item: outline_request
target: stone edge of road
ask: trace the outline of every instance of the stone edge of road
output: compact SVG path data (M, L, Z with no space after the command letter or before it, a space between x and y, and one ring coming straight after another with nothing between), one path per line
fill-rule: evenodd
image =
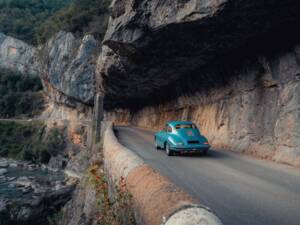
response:
M202 205L199 202L179 188L169 180L161 175L156 171L145 163L140 157L119 143L114 133L114 126L112 122L105 122L103 134L103 147L104 163L105 169L108 175L111 187L118 186L125 186L127 191L131 194L133 202L135 216L138 224L155 225L222 225L220 220L209 208Z

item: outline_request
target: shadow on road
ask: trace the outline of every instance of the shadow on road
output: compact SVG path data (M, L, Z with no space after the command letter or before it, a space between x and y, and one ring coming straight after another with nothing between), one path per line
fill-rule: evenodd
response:
M192 158L213 158L217 159L224 158L228 158L229 156L225 153L224 153L221 151L216 150L212 150L208 152L207 155L205 155L201 153L190 153L192 154L187 153L183 154L183 153L178 154L178 153L173 156L173 157L177 157ZM159 151L165 151L161 149L160 149Z

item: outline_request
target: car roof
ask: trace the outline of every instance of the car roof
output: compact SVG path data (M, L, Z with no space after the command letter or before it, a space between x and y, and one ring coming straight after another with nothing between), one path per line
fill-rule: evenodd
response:
M192 122L184 121L171 121L167 123L167 124L171 126L175 126L180 124L187 125L194 124Z

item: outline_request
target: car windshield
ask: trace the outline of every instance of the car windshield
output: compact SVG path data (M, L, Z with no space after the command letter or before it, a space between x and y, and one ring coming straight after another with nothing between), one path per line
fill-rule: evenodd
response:
M192 124L178 124L174 127L178 130L179 129L197 129L196 125Z

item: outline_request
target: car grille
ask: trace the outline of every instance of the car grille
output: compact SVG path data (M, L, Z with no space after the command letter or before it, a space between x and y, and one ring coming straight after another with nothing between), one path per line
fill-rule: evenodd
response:
M188 144L199 144L201 142L197 141L188 141Z

